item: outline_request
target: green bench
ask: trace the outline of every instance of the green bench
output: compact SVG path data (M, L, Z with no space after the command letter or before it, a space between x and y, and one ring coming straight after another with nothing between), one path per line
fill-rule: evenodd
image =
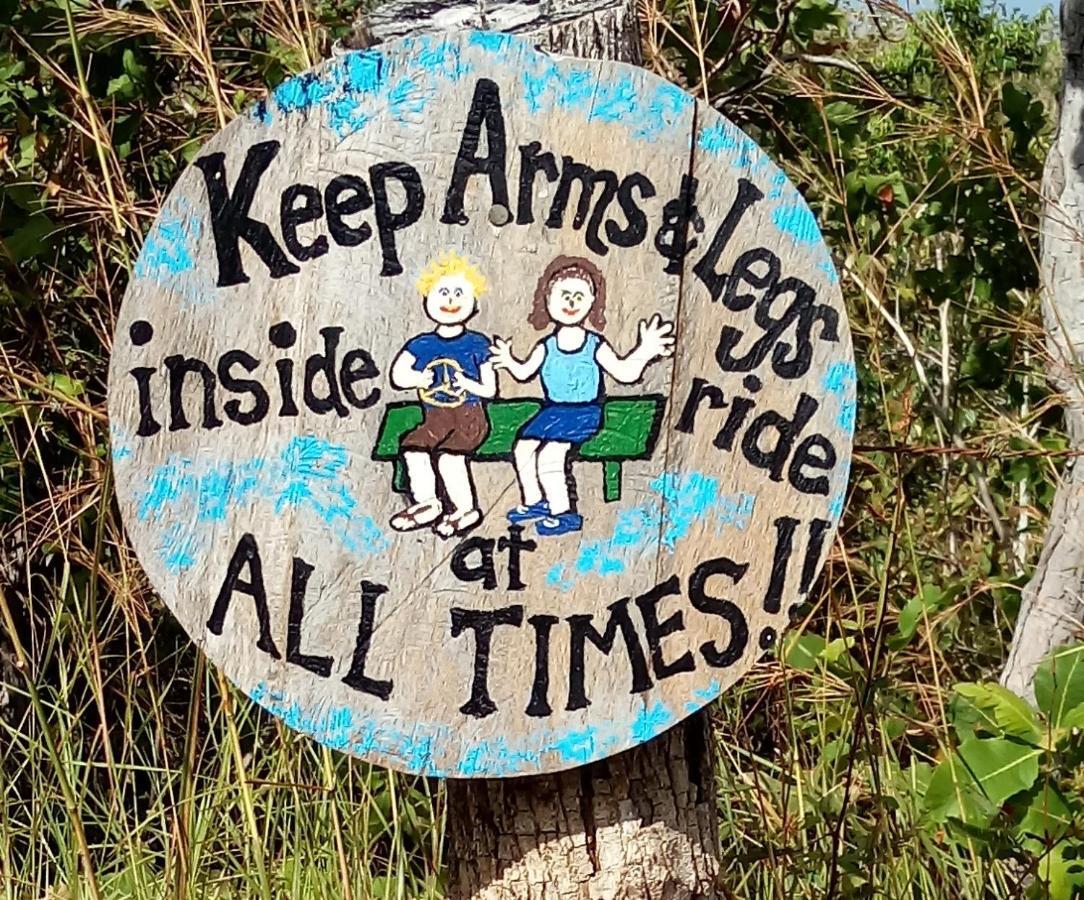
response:
M624 461L649 458L654 449L666 400L660 395L645 395L638 397L611 398L603 401L603 422L599 432L573 452L573 459L602 463L605 501L612 502L620 499L622 466ZM522 425L541 408L538 400L490 400L485 405L491 433L471 458L475 461L512 461L512 446ZM373 460L394 462L393 488L404 493L407 488L405 468L401 460L400 443L403 436L422 422L422 404L415 402L400 402L387 405L372 456Z

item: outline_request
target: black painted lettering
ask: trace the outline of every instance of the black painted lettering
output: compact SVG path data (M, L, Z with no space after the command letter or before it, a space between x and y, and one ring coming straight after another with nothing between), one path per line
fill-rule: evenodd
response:
M799 590L802 595L807 594L812 586L822 551L825 537L832 524L829 520L816 518L810 524L810 532L800 578Z
M368 223L363 222L353 225L346 221L346 217L355 215L370 208L373 203L372 197L364 180L356 175L344 174L336 177L329 182L324 191L324 202L329 233L338 245L346 247L359 246L371 237L372 229Z
M227 400L223 406L224 413L231 420L243 426L259 422L267 415L270 404L268 393L258 380L235 377L230 370L239 365L247 372L252 373L259 364L257 359L243 350L231 350L223 354L218 363L217 370L219 382L224 389L233 393L248 393L252 398L251 408L242 411L240 401L236 399Z
M618 180L615 172L608 170L596 170L565 155L562 162L561 177L545 225L549 228L561 228L574 184L580 185L576 208L572 220L572 227L578 231L587 223L585 242L588 248L600 255L607 255L608 248L599 237L599 230L604 216L617 191ZM595 185L602 185L601 195L595 200Z
M153 406L150 391L150 380L157 370L150 367L136 367L129 372L137 384L137 400L140 418L136 434L141 437L149 437L160 431L161 426L153 416Z
M837 459L835 448L824 434L814 434L805 438L795 449L793 458L788 469L788 480L798 491L809 494L828 495L830 487L828 476L811 476L805 473L806 469L829 471L834 467Z
M373 695L384 701L390 697L394 681L375 679L364 673L374 630L376 605L378 598L388 590L387 586L377 583L361 580L361 610L356 641L350 669L342 681L353 689Z
M280 149L280 141L266 141L250 146L232 193L226 188L225 154L218 152L199 157L194 163L204 175L218 265L217 285L222 288L250 281L243 268L239 244L242 239L255 251L274 279L300 272L299 267L290 260L276 241L268 225L252 218L248 214L263 174Z
M655 679L659 681L679 673L695 670L695 663L692 653L688 651L668 663L665 659L662 646L662 639L684 629L683 613L678 610L660 623L658 609L659 603L668 596L680 595L680 583L677 575L673 576L645 593L637 597L635 601L644 622L646 642L650 652Z
M703 232L705 224L696 202L696 195L699 183L698 178L683 173L678 196L664 203L662 214L662 221L654 239L654 247L667 261L663 271L667 274L677 275L682 272L685 258L698 244L698 239L690 237L690 228L699 233Z
M542 152L540 142L536 141L520 146L520 169L517 202L517 224L529 224L535 221L533 208L534 188L537 173L541 172L551 184L558 179L558 171L554 156L551 152Z
M304 601L309 579L315 568L296 556L292 563L291 586L291 597L288 617L286 655L287 662L295 664L321 677L329 677L334 659L330 656L322 656L306 654L301 650L302 638L302 627L304 616Z
M219 637L222 633L226 614L235 592L245 593L253 598L259 629L259 635L256 646L277 660L280 654L271 636L269 612L260 556L257 543L253 535L245 532L241 537L229 562L226 575L216 599L207 624L208 631ZM241 569L248 567L249 580L241 580Z
M748 643L749 636L747 620L741 609L729 599L715 597L707 593L707 582L712 576L719 575L727 577L736 586L748 570L748 563L737 563L725 556L699 563L689 580L689 598L694 608L703 613L720 617L728 623L731 632L727 645L720 650L714 641L705 642L700 648L701 654L710 667L717 668L726 668L737 662L741 657Z
M508 536L499 538L497 545L498 550L508 552L508 589L515 591L523 590L526 586L521 577L521 552L533 552L537 547L537 542L531 539L523 540L522 535L524 530L522 526L510 525Z
M378 163L369 169L375 203L375 216L382 253L382 263L381 276L387 277L401 274L403 269L398 257L395 234L413 224L420 218L424 205L424 191L419 174L415 168L404 162ZM404 199L400 211L392 211L386 185L392 180L398 183L404 194Z
M714 409L724 408L727 404L722 390L700 377L694 377L690 390L675 429L681 433L691 434L694 429L696 414L703 400L707 399L709 408Z
M466 582L482 581L484 589L491 590L497 588L497 579L494 564L494 551L495 543L493 539L473 536L459 543L451 555L450 566L452 573L460 580ZM473 562L471 558L472 554L477 554L477 559Z
M531 617L527 620L535 632L535 670L530 699L525 714L532 717L546 717L553 712L548 698L550 675L549 671L550 647L552 628L560 621L556 616L539 614Z
M315 413L324 414L333 410L343 418L349 413L341 398L336 373L336 356L339 340L344 330L341 326L321 328L319 333L324 338L324 352L311 355L306 361L303 394L305 405ZM316 392L316 378L322 375L326 383L327 391L326 396L318 396Z
M506 173L506 146L505 127L498 86L490 79L480 78L476 84L454 167L451 181L447 189L441 223L464 225L469 221L464 210L464 200L467 183L472 176L483 175L489 179L491 199L493 205L509 206ZM486 131L486 156L478 155L483 124Z
M473 673L470 698L459 708L463 714L481 719L498 710L488 691L488 673L493 633L496 627L501 625L521 627L524 609L522 605L514 605L503 608L489 611L471 610L455 607L451 608L451 637L458 637L466 628L474 631L475 647Z
M343 395L348 403L358 409L364 409L372 406L379 400L381 393L380 388L372 387L364 397L360 397L353 387L358 381L374 379L379 375L379 371L369 351L360 348L352 350L345 354L339 372L339 378Z
M707 288L713 300L718 300L727 279L727 274L716 271L724 252L743 217L750 208L764 197L763 192L746 178L739 178L737 193L731 207L717 229L710 245L704 254L693 267L693 272Z
M222 426L222 421L216 413L216 377L208 365L200 359L173 355L165 358L164 363L167 369L169 383L170 431L184 430L190 427L184 408L184 393L185 379L188 374L197 374L200 378L202 389L202 427L209 430Z
M790 559L793 551L793 539L798 520L788 516L782 516L775 519L773 524L776 530L776 538L769 580L762 606L768 613L779 613Z
M590 703L585 691L585 650L588 640L604 654L609 655L612 650L619 630L624 642L631 669L631 693L638 693L651 689L652 683L643 648L629 614L629 598L622 598L609 606L610 615L604 632L600 632L593 626L593 616L585 614L572 615L567 618L570 626L570 667L568 700L565 708L570 711L587 707Z
M312 185L298 184L287 187L280 199L280 227L286 248L298 261L305 261L319 257L327 253L329 244L326 235L318 235L308 244L302 242L297 234L298 226L315 222L323 216L324 210L320 192Z
M639 245L646 237L648 229L648 220L639 202L654 197L656 193L656 188L649 178L640 172L634 172L625 177L618 186L617 199L627 224L622 229L612 218L606 222L605 231L608 240L615 246L626 248ZM634 195L634 191L639 192L639 201Z
M789 419L775 410L769 410L756 417L749 426L742 439L742 453L751 464L768 471L770 480L778 482L782 480L785 465L795 441L820 405L814 398L803 392L799 398L794 415ZM761 438L768 429L774 429L777 435L774 446L766 449L761 447Z

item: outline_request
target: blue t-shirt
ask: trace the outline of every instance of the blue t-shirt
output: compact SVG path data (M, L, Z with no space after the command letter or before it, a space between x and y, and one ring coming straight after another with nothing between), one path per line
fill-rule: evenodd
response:
M415 358L415 369L422 370L431 365L435 375L434 385L431 389L436 400L442 403L456 402L459 398L452 392L441 390L440 385L449 384L457 367L467 377L476 381L480 380L482 365L489 361L490 340L478 332L466 330L455 338L445 338L434 332L417 335L406 343L403 349ZM481 402L479 397L468 393L462 402L476 404Z

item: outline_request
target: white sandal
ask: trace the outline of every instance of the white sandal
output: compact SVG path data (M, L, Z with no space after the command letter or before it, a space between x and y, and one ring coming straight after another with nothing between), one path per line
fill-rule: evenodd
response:
M439 518L443 510L442 504L437 499L423 503L414 504L390 518L390 525L395 530L403 532L417 529L430 524Z
M478 524L482 519L482 513L475 508L461 512L456 512L444 517L434 528L435 532L443 538L448 538L466 531Z

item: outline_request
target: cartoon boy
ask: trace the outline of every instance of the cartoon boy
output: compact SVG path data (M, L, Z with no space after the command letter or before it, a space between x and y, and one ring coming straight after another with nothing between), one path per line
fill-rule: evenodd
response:
M399 531L413 530L436 522L435 532L446 538L466 531L482 521L466 459L485 441L490 428L481 399L495 397L497 389L496 373L489 359L490 340L464 326L477 312L477 300L487 287L485 279L476 267L453 251L429 263L417 281L426 314L437 326L432 330L409 339L393 362L390 373L391 386L403 390L417 390L423 407L423 422L400 440L412 503L390 519L390 526ZM438 472L450 509L437 495Z

